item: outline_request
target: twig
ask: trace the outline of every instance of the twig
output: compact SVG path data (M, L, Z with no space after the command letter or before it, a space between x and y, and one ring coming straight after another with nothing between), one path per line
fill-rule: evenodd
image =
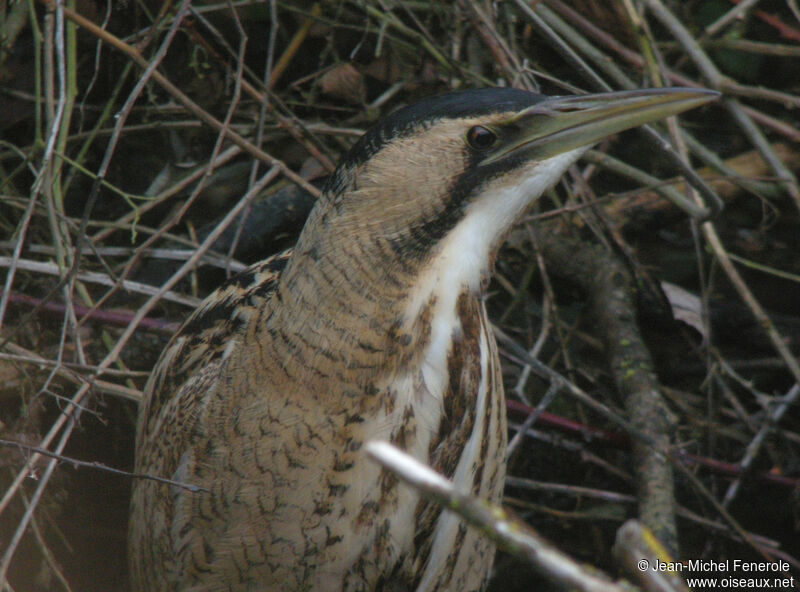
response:
M127 341L136 329L139 323L159 300L186 274L190 271L214 242L237 217L256 195L280 173L280 167L275 165L246 193L235 207L230 210L214 231L210 233L206 239L199 247L193 256L182 265L169 280L158 289L139 309L120 337L115 347L106 357L100 365L102 367L106 366L118 357Z
M79 324L89 319L115 326L126 326L132 315L126 312L90 308L78 305L73 305L74 312L81 317ZM45 303L40 299L17 293L3 294L3 298L7 296L11 303L33 307L39 307L44 311L58 314L62 317L67 306L53 301ZM146 318L141 321L140 325L143 329L170 335L177 329L177 324L157 319Z
M90 377L81 374L59 361L49 360L20 346L11 343L4 345L6 349L19 359L29 363L49 367L54 367L57 375L77 385L88 385L99 391L110 395L124 398L138 403L142 400L143 396L141 391L99 379L98 376L106 374L109 369L98 367L94 368L95 375ZM0 506L0 514L3 510Z
M705 34L708 36L713 36L729 25L734 21L743 17L745 12L747 11L761 0L743 0L726 13L710 24L705 29Z
M311 9L310 15L305 19L292 38L289 44L272 70L269 82L269 88L273 87L282 75L301 46L307 35L314 23L315 18L321 14L321 6L319 2L315 2ZM277 25L273 22L273 26Z
M688 200L681 198L677 202L683 210L694 219L703 220L715 215L722 209L722 202L713 190L695 173L693 169L684 159L680 157L670 144L664 140L652 125L645 125L640 128L653 149L667 156L674 165L678 167L689 183L697 189L703 197L704 201L701 207L694 205ZM543 4L537 7L543 18L534 13L528 8L522 10L534 24L541 23L541 26L557 28L560 34L570 34L570 40L574 43L582 40L578 35ZM592 78L596 90L606 92L610 91L611 87L597 75L593 73ZM617 69L612 72L621 78L616 81L624 88L634 88L634 83L630 81ZM609 62L608 58L601 56L597 56L598 52L588 44L581 43L581 47L595 55L600 63ZM582 68L593 72L590 67L581 60ZM523 0L514 0L519 4L524 5ZM555 49L559 49L561 42Z
M24 270L51 275L60 276L61 270L57 264L24 259L17 262L17 267ZM96 272L78 272L76 276L78 280L109 286L113 286L117 284L113 279L104 274ZM152 295L160 293L159 289L149 285L129 280L120 280L119 285L124 289L131 292ZM201 300L197 298L183 295L170 291L166 291L160 295L165 300L172 301L193 308L197 306ZM0 255L0 267L8 267L12 265L14 259Z
M251 189L229 213L216 230L210 234L192 258L187 261L158 292L151 297L138 311L118 340L116 345L104 358L98 366L98 375L116 361L122 349L137 328L138 324L162 296L189 271L216 239L258 192L279 174L280 169L276 164ZM59 416L42 442L41 447L46 448L62 427L67 424L55 452L60 455L74 426L78 407L89 392L89 383L84 383L73 396L71 405ZM27 475L28 467L37 461L40 455L35 452L24 467L20 470L0 502L0 515ZM30 519L30 513L25 514L12 540L13 545L8 548L3 558L3 563L0 567L0 581L4 580L5 574L17 543ZM53 470L55 463L54 459L48 465L31 503L35 506Z
M774 425L778 423L784 414L800 395L800 384L795 383L792 387L784 396L780 398L772 408L767 410L763 423L757 434L748 445L744 455L742 459L739 463L743 471L747 471L756 457L766 437ZM734 482L730 484L721 502L723 506L727 507L737 494L741 483L741 478L737 478Z
M643 0L659 21L668 28L677 41L683 46L687 54L710 83L712 87L718 90L725 90L725 78L685 27L667 8L660 0ZM778 177L785 181L786 187L789 194L794 200L796 208L800 211L800 188L795 177L783 164L770 149L768 141L746 113L742 109L738 101L730 97L726 97L724 103L730 113L739 124L740 128L750 141L760 152L773 169Z
M248 153L269 165L277 167L279 172L300 186L314 196L319 197L319 190L295 173L280 160L273 157L249 142L239 134L230 129L225 130L224 124L201 108L177 87L157 71L153 71L152 78L174 98L197 117L217 131L225 131L225 137ZM83 28L87 30L113 47L121 51L143 68L147 68L149 64L141 55L138 50L98 27L77 13L70 10L64 9L65 16Z
M784 362L796 381L800 383L800 365L783 338L778 332L773 323L752 292L740 276L722 243L712 223L706 222L700 227L718 262L742 299L751 311L769 339L773 347Z
M633 281L630 274L617 258L600 249L552 234L547 234L536 243L549 266L580 286L590 299L590 310L603 338L609 368L617 390L624 399L628 419L637 433L647 435L647 440L634 439L632 448L640 503L639 509L642 522L656 534L669 549L677 550L677 527L674 514L675 505L673 476L669 464L663 462L663 452L670 449L670 435L675 420L661 396L661 387L654 373L652 359L642 337L636 320Z
M75 467L91 468L122 476L139 479L151 480L156 482L174 486L187 490L193 493L209 492L209 490L203 487L169 479L147 474L137 473L117 469L96 461L85 461L55 453L43 448L28 445L18 442L4 439L0 439L0 445L8 447L18 448L22 451L31 452L69 464Z
M152 197L135 209L117 219L115 224L97 232L90 240L95 244L105 239L120 227L128 226L135 222L142 216L151 209L162 204L167 200L185 189L194 182L202 179L209 174L209 171L219 168L241 154L242 150L237 146L230 146L217 155L203 166L198 167L193 171L157 195Z
M526 524L510 516L504 509L456 489L451 482L433 470L387 442L370 441L365 444L365 450L370 457L395 474L430 500L447 509L456 513L468 523L477 528L499 547L518 558L526 561L548 579L569 589L591 592L629 592L633 589L626 583L616 583L595 569L577 563L541 537Z
M8 542L0 564L0 582L5 582L7 572L18 545L33 516L33 514L55 468L56 460L51 459L41 476L37 487L14 533ZM80 415L80 409L77 405L78 394L72 401L77 404L68 408L60 417L70 417L55 450L55 454L61 454L68 441L76 422L76 417ZM21 481L16 480L3 499L10 499L11 492L15 491ZM33 466L34 458L39 458L40 454L35 454L25 466ZM79 391L80 399L88 392L88 388ZM23 469L18 474L18 479L21 474L27 474L27 469Z
M17 230L13 253L10 260L9 268L7 272L2 295L0 299L0 327L2 329L9 297L20 258L33 211L38 200L37 195L32 195L29 200L25 211L17 227Z
M755 549L760 550L751 540L747 533L738 522L719 502L708 489L693 473L689 471L677 460L676 455L662 449L658 449L658 445L646 434L639 432L632 424L615 413L605 405L595 400L576 385L554 370L528 355L527 351L497 327L492 326L495 337L508 348L519 358L530 365L535 372L555 383L567 393L578 401L585 404L598 413L624 429L637 439L651 447L656 455L669 462L680 471L683 477L690 481L741 538Z

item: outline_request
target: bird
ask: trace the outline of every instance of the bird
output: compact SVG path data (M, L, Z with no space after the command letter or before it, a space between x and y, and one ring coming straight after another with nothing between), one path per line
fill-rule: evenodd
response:
M129 528L129 562L133 591L209 591L477 591L485 587L494 557L494 546L479 533L430 502L366 456L363 445L370 440L388 441L452 480L459 489L496 503L501 500L506 468L506 419L498 350L485 307L486 290L498 251L508 231L591 145L618 132L697 107L717 97L713 91L683 88L652 89L566 96L548 96L512 88L486 88L457 91L430 97L390 114L368 130L342 158L325 185L293 249L261 261L212 292L171 339L148 379L137 425L135 471L196 488L144 479L134 481Z

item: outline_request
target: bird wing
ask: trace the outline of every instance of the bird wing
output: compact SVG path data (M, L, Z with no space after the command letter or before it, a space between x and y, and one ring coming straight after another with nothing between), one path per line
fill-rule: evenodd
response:
M249 312L256 308L262 309L271 296L293 250L289 249L257 263L233 277L209 295L172 338L156 364L145 389L145 398L142 404L138 434L140 444L151 436L166 404L179 393L190 377L201 373L202 369L217 366L229 343L246 323Z

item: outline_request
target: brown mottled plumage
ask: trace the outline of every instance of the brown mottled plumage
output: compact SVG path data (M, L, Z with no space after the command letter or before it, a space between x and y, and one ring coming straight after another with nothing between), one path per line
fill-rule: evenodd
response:
M505 469L506 427L498 358L482 299L495 254L509 227L588 145L606 135L701 104L714 95L690 90L639 92L552 99L511 89L489 89L439 96L396 113L368 132L341 162L310 217L293 252L268 259L212 294L169 343L148 383L137 436L136 470L203 487L208 491L197 493L144 479L134 485L130 531L131 572L134 590L445 590L474 591L483 587L495 552L491 544L452 515L427 502L365 456L362 444L373 439L388 440L452 479L461 488L496 502L501 498Z

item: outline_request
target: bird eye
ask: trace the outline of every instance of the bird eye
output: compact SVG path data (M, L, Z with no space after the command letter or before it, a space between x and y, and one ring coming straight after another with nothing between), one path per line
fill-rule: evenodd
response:
M495 142L497 138L495 133L483 126L474 126L468 130L466 137L467 141L471 148L478 150L485 150L491 147Z

